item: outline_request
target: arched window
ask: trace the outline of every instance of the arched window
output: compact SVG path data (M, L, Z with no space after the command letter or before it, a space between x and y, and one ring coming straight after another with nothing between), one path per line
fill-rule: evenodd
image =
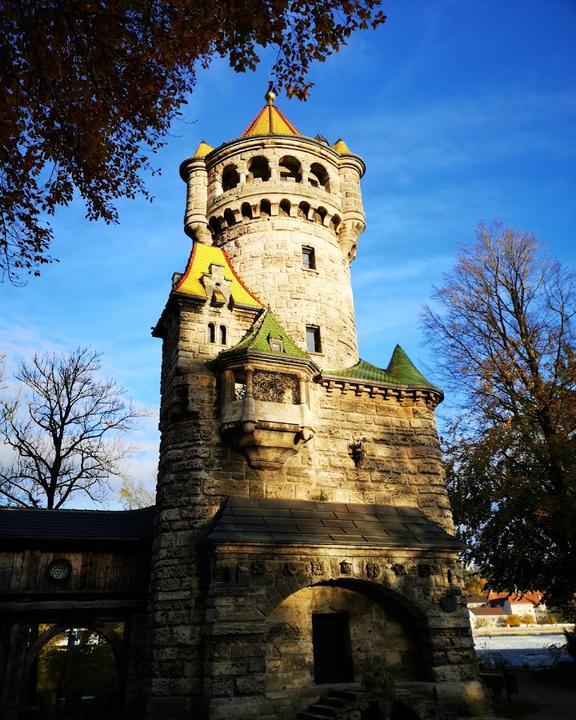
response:
M341 221L340 217L338 215L334 215L331 219L330 224L331 229L337 232L339 228Z
M269 200L263 199L260 203L260 216L261 218L265 218L270 217L271 213L271 205Z
M267 158L260 156L256 156L250 160L248 168L249 171L248 180L252 180L259 179L263 181L266 181L270 179L271 175L270 167Z
M215 324L211 322L212 323L208 323L208 342L211 343L215 343L216 341L216 328Z
M291 156L285 156L279 161L280 179L284 181L288 181L300 183L302 180L301 164L297 159Z
M310 210L310 206L309 204L305 202L301 202L298 207L297 216L303 219L308 219L308 217Z
M329 177L328 173L325 168L321 164L317 163L313 163L310 168L309 183L315 187L321 187L325 190L329 192L330 191L329 182Z
M246 202L242 204L241 209L241 213L243 218L246 219L252 219L253 217L252 209L250 204Z
M316 222L323 225L327 214L327 210L323 207L319 207L318 209L314 211L314 222Z
M238 185L240 181L240 177L237 170L236 166L232 165L229 165L224 168L222 175L222 187L224 191L229 190L234 188Z
M221 228L219 220L215 217L211 217L209 221L209 225L213 232L213 233L217 235L221 232Z
M224 218L228 226L230 227L236 224L236 220L233 212L231 209L227 208L224 212Z
M287 199L282 199L279 205L279 214L283 216L290 216L291 206L291 202Z
M220 344L225 345L227 344L227 329L225 325L220 325Z

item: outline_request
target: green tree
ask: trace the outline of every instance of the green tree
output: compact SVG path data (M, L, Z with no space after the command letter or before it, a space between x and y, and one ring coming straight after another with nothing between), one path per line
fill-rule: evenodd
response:
M379 0L239 0L235 2L188 0L48 0L41 2L0 0L0 270L15 280L27 272L38 274L41 265L50 261L49 250L52 234L46 219L58 206L70 204L75 192L85 200L88 218L117 222L116 199L146 193L141 172L150 170L148 155L162 146L166 133L195 84L197 67L206 67L214 56L227 57L232 68L239 72L254 69L259 61L259 49L271 45L278 49L272 76L277 88L304 99L312 85L306 78L311 62L321 61L344 45L353 31L377 26L386 19L379 7Z
M59 508L73 496L84 495L94 501L102 501L109 488L109 479L121 475L122 460L131 449L123 442L122 435L133 427L134 420L142 415L125 397L125 391L113 381L99 378L101 354L85 348L79 348L66 357L53 354L35 355L30 364L22 363L16 376L21 391L15 400L0 399L0 437L11 452L8 460L0 465L0 502L20 507L36 507Z
M539 251L534 236L495 224L490 227L480 226L476 243L460 251L454 271L445 276L443 286L435 290L435 308L426 308L424 317L425 331L446 382L457 394L459 416L446 433L447 480L459 533L467 545L466 560L474 564L491 588L510 591L543 590L548 601L570 607L576 592L576 346L575 341L576 285L574 275Z

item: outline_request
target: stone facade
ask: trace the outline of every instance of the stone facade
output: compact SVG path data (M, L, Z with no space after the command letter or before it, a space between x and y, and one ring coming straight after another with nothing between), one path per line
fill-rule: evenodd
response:
M365 165L340 142L332 148L323 140L261 130L259 135L247 134L214 150L205 145L180 167L188 189L184 226L196 249L183 276L177 275L167 304L154 333L163 339L160 424L161 442L150 604L150 655L148 719L163 720L197 717L213 720L293 718L321 694L325 682L318 681L320 642L314 638L314 617L335 614L344 620L350 673L346 683L361 682L363 674L382 663L395 679L434 701L438 719L446 706L463 714L478 715L483 709L483 694L477 679L468 615L461 593L460 573L434 415L442 394L406 363L408 375L360 370L349 269L364 222L359 183ZM240 535L227 499L245 498L257 504L242 511L266 532ZM386 517L405 508L407 517L385 526ZM331 535L329 515L340 529ZM277 113L270 100L263 112ZM410 525L411 509L419 519ZM226 528L237 532L226 540Z

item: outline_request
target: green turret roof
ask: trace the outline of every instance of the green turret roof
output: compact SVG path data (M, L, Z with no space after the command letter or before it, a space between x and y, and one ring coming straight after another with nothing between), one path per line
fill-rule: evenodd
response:
M300 349L281 326L268 308L262 314L247 333L238 344L229 350L222 353L222 355L233 354L242 351L254 351L266 353L273 355L289 357L301 359L310 359L308 354ZM282 340L283 350L273 350L270 345L270 340Z
M386 370L377 367L361 359L358 363L349 368L323 372L323 375L330 375L339 377L379 382L393 385L428 388L441 392L438 388L430 383L416 368L406 353L400 346L396 345L390 361Z

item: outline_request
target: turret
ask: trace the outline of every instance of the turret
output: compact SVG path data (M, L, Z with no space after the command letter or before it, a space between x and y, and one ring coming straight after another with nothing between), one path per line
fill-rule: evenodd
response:
M182 163L181 174L189 186L185 227L187 233L200 242L209 242L225 250L239 276L256 295L269 298L272 311L292 338L304 349L312 353L319 367L351 365L359 361L349 265L354 256L358 237L365 227L359 182L365 168L362 159L351 153L342 140L331 147L324 139L303 137L274 104L274 93L268 92L264 107L240 137L212 150L203 142L193 157Z

